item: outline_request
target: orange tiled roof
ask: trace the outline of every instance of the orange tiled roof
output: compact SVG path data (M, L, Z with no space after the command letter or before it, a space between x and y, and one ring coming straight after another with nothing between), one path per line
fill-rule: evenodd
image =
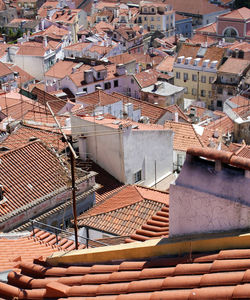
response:
M199 64L202 65L202 62L205 60L209 59L210 61L209 66L212 61L216 61L218 62L216 66L217 67L219 66L222 59L224 55L225 51L225 49L213 46L209 47L208 47L205 53L203 58L201 59ZM177 57L181 56L188 57L192 57L191 64L193 61L197 56L200 46L190 45L186 44L182 44Z
M86 43L82 42L83 43L75 43L68 46L63 49L69 50L80 51L81 51L86 48L86 47L90 45L90 43ZM69 63L71 61L63 61L65 64L65 62ZM72 61L71 64L73 63Z
M212 4L206 0L199 0L199 5L197 5L197 0L191 0L187 1L183 0L168 0L168 2L167 3L172 5L174 10L178 11L179 12L183 12L198 15L203 15L217 12L221 11L225 11L225 9L216 5Z
M236 10L234 10L228 13L224 14L220 16L219 15L219 19L233 19L248 20L250 17L250 9L246 7L243 7Z
M8 64L9 68L14 72L18 72L18 78L17 80L19 84L25 83L34 79L35 78L28 73L19 67L15 65L11 64Z
M25 125L27 126L22 126L18 127L0 143L0 147L5 147L11 150L18 148L21 146L25 146L26 144L30 142L30 139L35 139L35 138L40 140L49 147L52 145L54 149L58 150L60 152L66 148L65 143L63 143L61 139L62 135L60 134L51 133L51 132L39 129L33 128L29 126Z
M120 100L116 99L118 98L112 95L108 94L101 90L99 90L91 93L77 98L77 101L79 101L85 104L92 106L98 105L102 106L106 106L106 105L115 103Z
M96 263L92 264L77 264L69 263L63 266L56 267L45 265L37 260L32 263L21 263L18 272L11 272L8 276L8 283L0 283L0 296L5 298L34 299L70 299L107 299L111 300L126 299L150 300L159 299L169 300L204 299L248 299L250 294L249 271L250 250L247 246L246 249L232 249L199 253L189 253L183 256L171 256L166 254L161 257L152 257L142 260L123 260L119 262L109 262L105 264Z
M229 150L233 152L234 152L234 154L240 157L246 158L250 159L250 145L246 145L245 143L241 144L237 144L233 143L229 145Z
M248 60L240 59L229 57L223 65L221 65L218 71L219 72L226 73L237 74L242 75L245 70L250 66L250 61Z
M165 124L165 128L173 131L174 133L174 139L173 146L174 150L185 151L187 151L188 148L193 146L202 147L204 146L202 141L195 131L192 124L177 122L173 122L167 121Z
M114 194L79 217L78 218L78 226L88 226L97 229L106 231L116 235L128 235L133 233L149 218L168 202L168 194L159 191L137 186L125 186L115 194Z
M148 240L149 239L163 237L167 237L169 233L169 206L170 205L166 204L149 219L142 225L140 229L137 229L135 233L125 240L125 242L144 241Z
M58 113L65 105L67 103L63 100L42 90L37 87L34 87L32 90L32 94L36 95L37 96L37 100L40 104L44 105L47 111L48 111L47 104L46 104L49 100L49 104L54 113Z
M132 103L134 108L134 110L139 109L141 109L141 115L149 117L150 123L155 124L165 113L169 112L173 113L178 110L179 117L180 117L186 121L188 121L188 119L186 116L177 105L172 105L165 108L156 105L142 100L133 98L116 92L112 92L114 93L112 95L123 101L123 103Z
M132 55L134 54L125 53L118 55L109 57L108 60L113 63L116 64L126 64L136 60L134 56Z
M158 79L161 73L153 69L150 69L136 74L134 76L136 80L142 89L143 88L147 87L157 82Z
M11 117L16 120L22 119L25 113L26 113L35 109L39 109L43 110L43 109L40 104L16 92L9 92L11 93L1 94L0 97L0 105L2 109L2 113L9 117Z
M1 166L0 181L4 189L4 197L8 200L0 206L0 218L5 217L9 214L14 212L28 204L32 205L33 201L54 191L66 185L67 183L67 178L65 174L65 171L60 162L54 154L40 142L36 141L7 152L0 154Z
M168 72L172 72L173 70L173 66L175 59L175 57L173 56L166 56L163 60L156 68L158 71Z
M78 64L71 61L66 61L60 60L52 66L45 74L45 76L47 76L55 78L59 78L61 79L65 77L66 75L70 75L72 72L72 68ZM76 44L69 46L70 47L75 45Z
M56 240L56 235L39 229L34 229L34 233L33 231L27 235L23 236L24 237L15 238L14 234L7 239L5 235L0 236L0 272L7 270L13 269L17 270L18 267L21 262L32 263L34 259L43 257L45 258L49 256L54 252L61 251L70 251L75 249L75 245L74 241L62 238L58 235ZM82 244L78 246L78 249L82 249L86 246ZM18 234L15 235L18 237Z
M16 54L17 55L38 56L44 56L47 49L45 48L44 47L42 43L36 42L27 42L19 46L19 49Z
M0 77L3 77L13 73L13 71L9 68L7 64L5 64L0 61Z
M214 23L206 25L202 27L196 29L196 32L202 33L201 32L211 33L215 33L217 32L216 27L216 22L214 22Z

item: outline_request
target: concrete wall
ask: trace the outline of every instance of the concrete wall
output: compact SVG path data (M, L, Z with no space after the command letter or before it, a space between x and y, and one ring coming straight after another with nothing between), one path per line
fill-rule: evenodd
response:
M120 181L123 182L124 178L124 169L122 165L123 160L123 156L121 151L122 147L122 133L118 133L118 130L101 125L98 124L94 125L94 123L78 118L72 116L73 136L74 134L74 130L84 133L91 132L92 136L87 138L86 142L87 144L87 152L91 158L99 165L104 169L111 174Z
M155 183L155 161L156 163L156 182L160 181L168 175L173 169L173 158L172 154L173 148L173 134L171 131L163 130L134 130L128 129L124 134L123 142L124 146L124 164L126 183L132 184L135 183L134 174L142 169L142 185L151 186Z
M180 174L174 185L170 186L170 236L187 234L202 233L239 229L250 227L250 178L244 170L228 166L222 166L221 170L215 168L215 162L209 161L204 159L192 158L188 156Z

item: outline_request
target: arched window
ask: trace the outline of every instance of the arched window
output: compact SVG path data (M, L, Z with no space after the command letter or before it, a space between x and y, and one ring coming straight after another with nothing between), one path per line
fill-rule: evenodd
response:
M237 30L231 27L229 28L227 28L224 32L224 36L227 37L237 37L238 35L237 31L235 31Z

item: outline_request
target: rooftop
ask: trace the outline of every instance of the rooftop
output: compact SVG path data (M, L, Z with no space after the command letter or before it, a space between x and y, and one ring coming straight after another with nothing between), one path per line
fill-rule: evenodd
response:
M247 8L247 7L243 7L236 10L234 10L228 13L224 14L220 16L219 15L219 19L231 19L244 20L248 20L250 17L250 9Z
M136 74L134 76L136 80L141 88L145 88L151 85L156 83L161 74L161 73L153 69L149 69Z
M173 122L169 121L165 123L165 128L173 131L174 132L174 136L173 149L175 150L184 151L186 152L188 148L193 146L202 147L204 146L202 141L196 132L192 124L185 123L179 122Z
M162 96L170 96L176 93L182 92L183 91L184 93L184 88L182 87L176 86L164 81L157 81L156 83L142 89L141 91L146 93L150 93Z
M78 226L87 226L91 228L102 230L109 233L120 236L133 234L135 230L140 228L142 224L146 222L150 217L158 211L166 204L168 204L168 193L162 192L148 188L137 186L125 186L120 190L102 202L83 214L78 219Z
M221 65L218 71L223 73L227 73L241 75L248 69L250 65L250 61L248 60L241 59L229 57L223 65Z
M171 72L173 71L173 67L175 59L175 57L173 56L166 56L163 60L156 68L158 71L165 72Z
M59 134L52 133L48 131L35 128L25 125L21 125L23 126L16 127L14 131L11 134L7 135L5 139L0 144L0 150L1 152L1 147L7 148L11 150L21 147L19 146L24 146L31 141L38 140L40 140L49 147L51 146L55 149L60 152L65 149L66 145L61 140L62 136L63 135Z
M4 192L4 199L7 199L0 206L0 219L1 219L15 215L17 211L26 206L34 205L34 200L41 198L41 197L53 192L58 189L66 186L68 180L66 175L65 170L56 156L50 149L43 145L43 143L39 141L35 141L7 152L0 154L1 166L2 171L0 175L0 181L3 186Z

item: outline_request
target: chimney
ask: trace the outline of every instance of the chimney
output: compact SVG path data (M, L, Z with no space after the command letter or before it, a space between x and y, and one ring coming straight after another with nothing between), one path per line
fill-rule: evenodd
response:
M116 71L117 75L121 76L126 74L125 66L122 64L117 64L116 67Z
M92 83L94 80L93 71L91 70L85 70L84 73L84 80L88 85L88 83Z
M43 47L45 48L49 47L48 46L47 36L45 36L47 35L43 36Z
M177 110L174 114L175 123L176 122L178 122L178 114Z

